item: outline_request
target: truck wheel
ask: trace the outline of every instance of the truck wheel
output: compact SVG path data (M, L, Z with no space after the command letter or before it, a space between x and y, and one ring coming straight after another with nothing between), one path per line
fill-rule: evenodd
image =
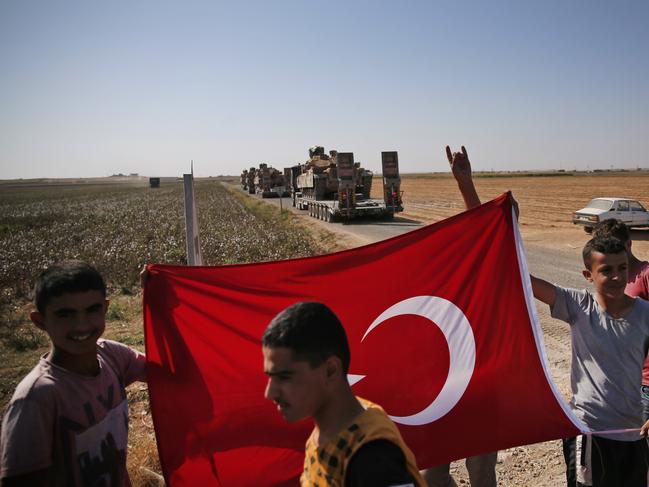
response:
M590 227L586 226L585 225L584 230L587 234L591 234L593 230L593 227Z
M327 222L331 222L331 211L330 213L327 209L326 211L325 216L325 221Z

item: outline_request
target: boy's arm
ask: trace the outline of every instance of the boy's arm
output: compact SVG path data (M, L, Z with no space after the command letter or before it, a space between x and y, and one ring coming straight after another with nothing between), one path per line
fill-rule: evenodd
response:
M536 277L530 274L533 292L535 298L543 302L551 307L554 306L556 299L556 287L555 285L544 280Z
M467 151L463 145L460 152L452 153L450 147L446 145L446 153L454 177L457 183L463 198L467 210L479 206L481 203L473 182L471 166ZM530 274L534 297L547 304L552 307L556 299L556 287L552 284L544 280L538 278ZM514 207L518 217L518 206L514 200Z
M0 487L48 487L53 485L53 478L51 468L44 469L28 473L28 474L0 479Z

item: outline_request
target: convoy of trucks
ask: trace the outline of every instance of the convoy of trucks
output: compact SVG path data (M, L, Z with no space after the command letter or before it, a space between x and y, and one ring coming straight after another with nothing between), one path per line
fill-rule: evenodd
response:
M251 194L261 193L262 197L290 195L296 208L308 211L311 216L325 221L346 220L367 216L391 218L397 213L403 211L403 206L397 152L382 152L382 170L383 198L377 199L370 196L373 179L373 173L361 166L360 162L355 162L353 152L339 152L332 150L327 154L323 146L314 146L309 149L309 159L304 163L285 168L283 174L265 164L260 164L258 169L244 170L241 176L241 186Z
M286 189L286 183L283 174L278 170L264 163L260 163L258 168L253 167L243 171L240 178L242 189L248 191L249 194L261 194L262 198L286 196L290 195Z

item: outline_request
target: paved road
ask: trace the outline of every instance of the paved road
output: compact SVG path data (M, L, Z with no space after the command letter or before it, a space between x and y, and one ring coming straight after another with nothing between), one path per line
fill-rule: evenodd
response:
M288 209L293 212L315 222L332 231L352 235L367 243L371 243L402 234L414 229L423 227L421 223L409 219L396 216L391 221L387 221L374 218L356 219L352 223L340 222L322 222L308 216L307 210L298 210L292 206L292 200L289 196L282 198L266 198L262 200L272 205L280 206L280 202L283 209ZM253 197L261 199L260 195L254 195Z
M545 247L537 242L528 242L524 242L530 272L539 277L566 287L585 288L587 284L581 273L582 267L580 249L567 249L559 250ZM328 223L309 217L307 212L293 208L291 198L281 198L282 207L302 216L310 222L337 234L352 236L359 245L383 240L422 227L421 223L396 216L393 221L384 221L372 219L356 220L352 223ZM550 318L548 306L536 300L537 314L543 331L548 360L552 374L560 390L567 396L569 389L569 370L571 349L568 324ZM280 198L263 199L270 204L280 206Z

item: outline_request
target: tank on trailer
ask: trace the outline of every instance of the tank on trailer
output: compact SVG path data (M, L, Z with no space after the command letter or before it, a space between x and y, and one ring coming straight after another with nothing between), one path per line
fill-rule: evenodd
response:
M247 175L247 184L246 186L249 194L255 194L255 186L256 168L252 167L248 170Z
M364 216L382 216L390 218L402 209L397 152L386 152L382 154L382 160L384 172L384 192L383 199L372 199L370 195L373 177L372 172L363 168L359 162L354 162L354 153L331 151L327 157L322 146L316 146L309 149L310 159L303 165L293 188L293 199L295 207L308 210L311 216L328 221L339 218L348 220Z
M265 163L260 163L255 176L255 191L261 194L262 198L288 196L288 194L285 189L285 184L284 175L278 170Z
M244 169L240 177L240 184L243 190L247 190L248 186L248 170Z

